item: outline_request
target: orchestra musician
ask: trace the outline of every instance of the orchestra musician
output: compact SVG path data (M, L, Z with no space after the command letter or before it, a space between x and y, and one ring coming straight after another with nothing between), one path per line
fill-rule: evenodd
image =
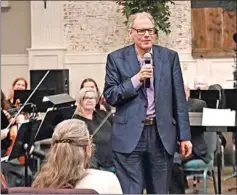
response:
M20 107L20 101L18 98L15 103L14 101L14 91L17 90L27 90L28 84L25 78L21 77L16 78L14 81L13 81L11 90L8 97L8 100L12 106L14 106L18 108Z
M10 127L12 128L7 128L9 124L10 116L7 110L10 109L10 105L8 101L7 101L5 96L2 90L1 91L1 157L4 155L5 151L9 148L11 144L10 131L15 131L15 126ZM7 186L8 186L5 178L3 174L1 172L1 187L3 188L7 188Z
M25 116L21 114L14 118L9 114L8 110L10 110L11 106L10 102L6 100L6 97L2 90L1 93L1 114L2 118L1 123L1 157L4 157L9 156L14 145L17 136L18 126L19 125L25 120ZM7 162L1 162L1 166L2 172L6 179L8 187L24 186L24 165L25 161L24 156L22 156L16 159L13 159ZM9 124L11 124L10 127L9 126L8 128ZM3 183L2 186L4 186Z
M110 105L106 103L105 99L101 93L95 80L91 78L87 78L83 80L81 84L80 89L85 88L90 88L95 89L98 95L96 107L97 110L101 110L107 112L111 111L111 107Z

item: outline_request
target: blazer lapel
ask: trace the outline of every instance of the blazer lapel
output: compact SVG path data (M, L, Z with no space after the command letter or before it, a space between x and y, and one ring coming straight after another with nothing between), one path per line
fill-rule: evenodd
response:
M134 44L129 47L127 52L129 53L125 54L126 55L129 57L125 58L128 65L130 69L132 75L134 75L138 73L140 69L140 66L137 56L135 49L135 45ZM145 96L145 97L147 96L145 88L144 88L142 84L141 88L140 88Z
M154 78L154 82L155 96L155 100L156 102L159 96L161 76L163 61L160 51L160 48L158 47L154 47L154 46L152 47L153 57L154 74L155 75Z
M130 68L131 74L134 75L138 73L140 69L140 67L137 57L134 44L132 45L129 47L128 46L128 50L124 52L128 52L127 53L127 54L125 53L124 56L128 56L125 59L127 63L129 68Z

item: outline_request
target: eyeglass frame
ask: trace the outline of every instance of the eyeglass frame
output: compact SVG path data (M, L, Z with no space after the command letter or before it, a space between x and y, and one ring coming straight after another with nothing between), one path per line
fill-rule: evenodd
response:
M96 100L96 97L88 97L86 96L81 99L83 100Z
M153 27L154 28L142 29L137 29L133 27L130 28L134 30L135 30L138 35L140 36L144 36L146 33L147 31L149 35L154 35L155 33L155 28ZM150 31L148 30L152 30L154 32L152 34L148 32ZM144 31L144 33L140 34L139 35L139 31Z

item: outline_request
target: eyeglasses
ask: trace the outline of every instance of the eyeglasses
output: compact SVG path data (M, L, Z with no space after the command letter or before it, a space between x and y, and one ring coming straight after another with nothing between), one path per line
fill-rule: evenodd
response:
M149 35L151 35L155 34L155 32L154 28L145 29L141 29L131 28L136 31L139 36L142 36L146 34L147 31Z
M96 100L96 98L94 97L84 97L83 100Z

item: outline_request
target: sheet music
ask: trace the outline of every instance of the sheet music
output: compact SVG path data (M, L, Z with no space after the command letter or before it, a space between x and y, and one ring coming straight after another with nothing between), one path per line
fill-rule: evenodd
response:
M48 102L49 100L49 98L45 96L44 95L42 102Z
M215 109L205 108L203 109L202 122L202 126L235 126L236 111L232 111L229 109Z
M7 161L9 157L10 156L4 156L6 157L1 157L1 162Z

